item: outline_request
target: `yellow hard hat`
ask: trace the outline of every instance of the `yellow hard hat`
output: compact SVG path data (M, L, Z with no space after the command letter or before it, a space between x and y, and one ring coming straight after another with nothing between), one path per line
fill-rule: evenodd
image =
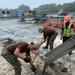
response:
M65 16L64 18L64 22L68 22L71 18L70 16Z

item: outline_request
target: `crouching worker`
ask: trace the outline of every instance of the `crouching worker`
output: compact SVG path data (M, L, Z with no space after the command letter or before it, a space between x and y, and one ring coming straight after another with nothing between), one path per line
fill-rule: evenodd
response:
M36 70L35 66L34 66L30 56L30 51L31 51L35 50L35 46L31 45L33 44L29 44L26 42L17 42L19 43L15 43L8 45L5 47L4 48L1 54L3 57L4 58L13 66L15 71L15 75L21 75L21 64L19 60L17 59L19 58L23 60L27 63L30 63L32 67L32 70L35 71ZM26 53L26 56L23 56L22 53Z

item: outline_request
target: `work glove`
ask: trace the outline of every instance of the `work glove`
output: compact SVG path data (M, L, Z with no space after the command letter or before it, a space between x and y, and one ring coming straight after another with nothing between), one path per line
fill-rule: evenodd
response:
M26 63L30 62L30 58L25 58L23 59Z

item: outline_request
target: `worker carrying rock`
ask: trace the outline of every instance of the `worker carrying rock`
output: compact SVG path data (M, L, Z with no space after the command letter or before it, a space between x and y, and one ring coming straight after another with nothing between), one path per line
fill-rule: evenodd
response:
M30 53L31 51L35 51L38 47L35 43L33 46L33 43L29 44L26 42L21 41L23 42L18 42L10 44L4 47L1 53L1 55L4 59L8 60L6 61L8 62L13 66L15 71L15 75L21 75L21 69L22 71L21 66L21 64L19 60L17 59L19 58L23 60L27 63L30 63L32 68L31 67L32 71L36 72L35 71L36 69L31 58ZM24 56L21 54L23 53L27 54Z

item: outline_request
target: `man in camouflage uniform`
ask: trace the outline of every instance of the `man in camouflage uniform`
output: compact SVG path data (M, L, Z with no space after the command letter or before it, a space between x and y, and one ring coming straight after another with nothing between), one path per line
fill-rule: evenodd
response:
M7 47L3 47L5 48L3 49L1 54L3 57L4 58L13 66L15 71L15 75L21 75L21 70L22 70L21 68L21 64L19 60L17 59L19 58L23 60L27 63L29 62L31 64L32 68L32 69L34 72L36 68L35 67L33 64L33 63L30 56L30 51L35 50L35 46L34 46L31 44L29 44L25 42L17 42L19 43L15 43L5 46ZM25 57L20 53L26 53L26 57Z

